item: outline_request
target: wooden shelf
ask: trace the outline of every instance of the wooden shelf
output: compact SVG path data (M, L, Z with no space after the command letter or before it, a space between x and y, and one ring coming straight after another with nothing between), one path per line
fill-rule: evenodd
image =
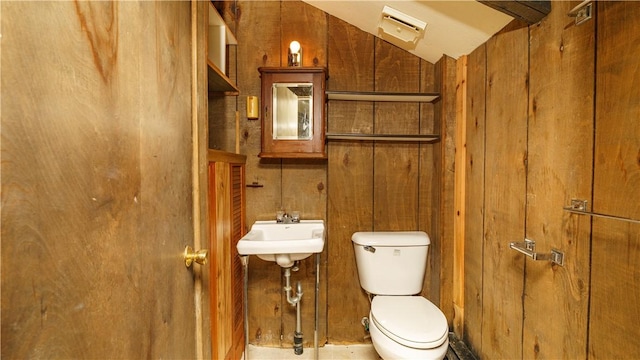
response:
M239 90L225 74L226 60L226 50L228 45L237 45L237 40L225 22L211 2L209 1L207 53L208 77L209 93L220 93L224 95L231 95L235 96L239 95Z
M439 99L439 93L402 93L380 92L366 92L344 91L325 91L328 100L359 101L397 102L415 102L432 103Z
M440 135L434 134L415 135L395 134L367 134L345 133L326 133L326 139L331 140L361 141L375 141L398 142L421 142L432 143L440 141Z
M231 95L235 96L239 95L239 90L223 72L209 60L207 60L208 70L208 75L209 93L222 93L225 95Z
M262 158L285 159L327 159L327 153L318 153L296 152L260 152L258 157Z

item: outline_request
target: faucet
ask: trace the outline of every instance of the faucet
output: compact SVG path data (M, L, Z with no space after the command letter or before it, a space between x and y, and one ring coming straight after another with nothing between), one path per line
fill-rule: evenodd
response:
M298 211L293 211L291 215L283 211L279 211L278 213L277 211L276 222L279 223L289 224L292 223L299 223L300 221L300 216Z

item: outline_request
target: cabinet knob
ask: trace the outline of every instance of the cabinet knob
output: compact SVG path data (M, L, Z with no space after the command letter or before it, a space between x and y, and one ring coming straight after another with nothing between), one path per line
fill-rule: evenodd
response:
M208 250L204 249L199 250L195 252L191 246L186 246L184 252L184 257L185 265L187 268L191 267L192 263L195 262L201 265L205 265L207 262L208 254Z

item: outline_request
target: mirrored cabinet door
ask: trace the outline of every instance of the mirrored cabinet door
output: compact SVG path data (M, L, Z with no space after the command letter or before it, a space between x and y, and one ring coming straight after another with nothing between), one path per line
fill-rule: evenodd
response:
M283 67L259 67L262 81L262 145L260 157L267 158L326 158L325 145L324 117L326 72L325 68Z

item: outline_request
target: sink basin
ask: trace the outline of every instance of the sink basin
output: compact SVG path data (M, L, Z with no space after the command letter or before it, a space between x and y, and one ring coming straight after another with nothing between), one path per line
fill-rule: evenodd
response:
M300 223L278 223L275 220L271 221L257 221L252 225L251 229L244 237L240 239L237 245L237 250L240 255L255 255L264 260L269 261L273 261L283 267L291 267L295 261L304 259L315 253L319 253L323 251L325 239L325 230L323 220L301 220Z

